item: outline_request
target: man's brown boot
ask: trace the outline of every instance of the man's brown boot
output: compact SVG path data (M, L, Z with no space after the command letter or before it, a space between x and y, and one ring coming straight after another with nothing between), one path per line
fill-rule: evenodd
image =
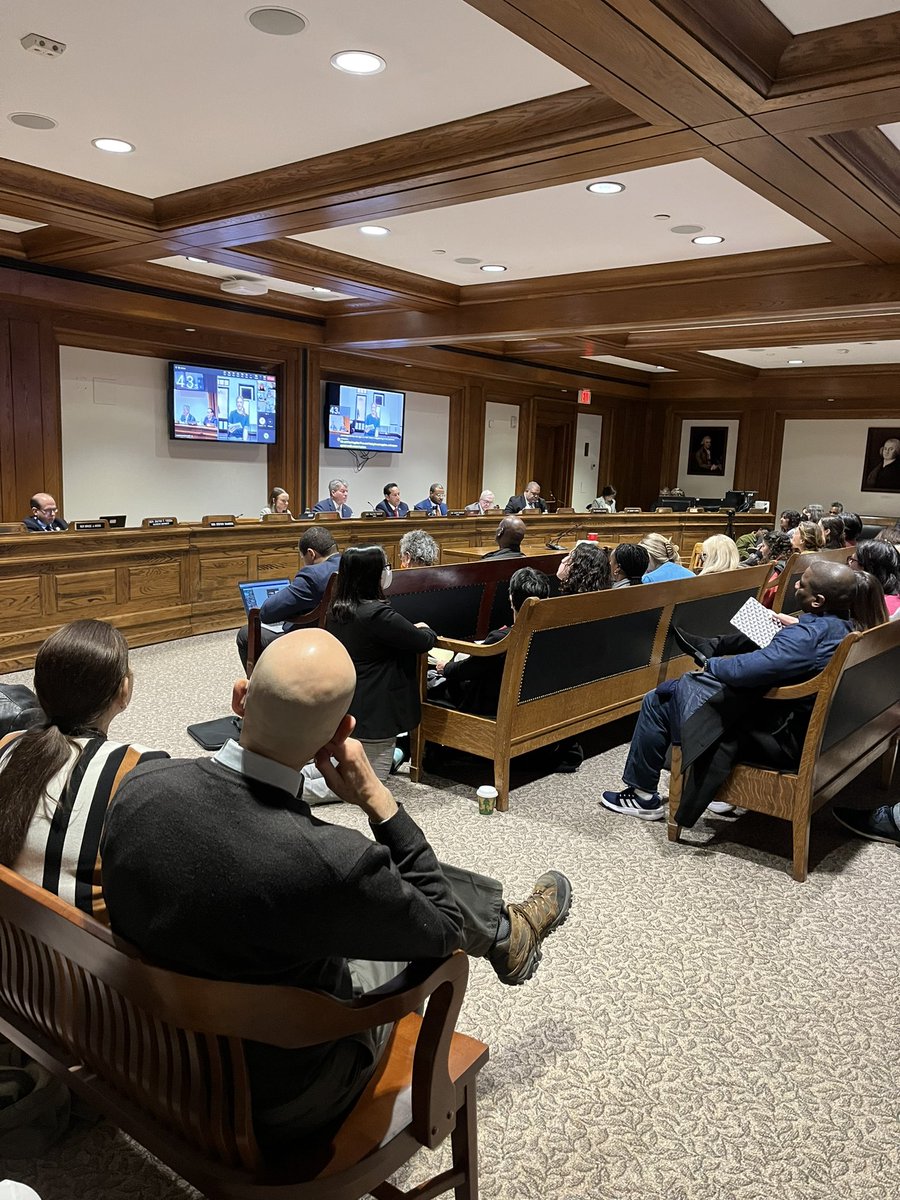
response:
M488 957L501 982L510 985L521 985L534 975L542 957L541 942L567 919L572 901L572 888L569 879L559 871L549 871L536 881L531 893L524 901L511 903L506 907L511 930L509 936L494 945Z

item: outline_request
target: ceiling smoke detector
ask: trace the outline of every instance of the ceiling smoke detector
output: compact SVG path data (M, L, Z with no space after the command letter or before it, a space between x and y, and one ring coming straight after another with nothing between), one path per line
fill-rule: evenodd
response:
M219 286L222 291L231 294L243 296L261 296L267 294L269 289L267 284L262 280L243 277L232 277L222 281Z
M25 50L50 57L58 57L66 51L66 44L58 40L34 33L29 33L20 39L20 43Z

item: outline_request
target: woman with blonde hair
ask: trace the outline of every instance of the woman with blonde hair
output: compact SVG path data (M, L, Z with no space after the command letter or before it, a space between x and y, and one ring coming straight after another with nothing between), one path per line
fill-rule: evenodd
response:
M660 582L680 578L693 577L693 573L688 568L681 566L679 558L679 547L668 538L658 533L647 533L639 544L647 551L649 559L649 570L643 577L643 583Z
M817 522L807 521L801 521L791 534L793 550L802 553L815 553L824 549L825 545L825 536L821 526Z
M738 550L734 541L725 534L715 534L704 540L701 546L701 553L700 557L701 567L699 575L705 575L724 572L736 569L740 566L740 559Z

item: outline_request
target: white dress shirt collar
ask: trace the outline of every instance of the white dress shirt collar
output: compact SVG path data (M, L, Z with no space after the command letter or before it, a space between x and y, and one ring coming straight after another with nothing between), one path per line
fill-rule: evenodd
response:
M283 790L296 797L300 795L302 783L302 776L300 772L266 757L241 747L237 741L229 739L214 756L214 761L227 768L247 777Z

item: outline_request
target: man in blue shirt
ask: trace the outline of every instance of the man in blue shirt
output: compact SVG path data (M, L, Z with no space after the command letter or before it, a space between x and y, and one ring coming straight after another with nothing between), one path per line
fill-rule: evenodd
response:
M275 639L297 627L293 623L296 618L313 611L323 599L330 578L337 570L340 563L340 553L332 535L325 526L315 526L307 529L300 538L298 548L303 565L291 583L266 600L260 610L260 619L262 624L260 652ZM237 632L236 641L241 661L246 671L248 648L248 628L246 624Z
M430 487L429 496L418 503L414 506L415 510L428 512L435 516L446 516L448 510L445 501L445 490L443 485L439 483L433 483Z
M687 721L696 718L704 704L719 703L724 689L749 695L750 710L742 709L743 724L737 753L741 757L750 750L756 762L765 754L789 758L802 742L808 720L808 705L767 704L761 698L767 689L807 680L825 668L841 641L854 627L851 619L856 595L854 572L842 564L814 558L795 586L803 613L799 619L781 615L784 626L766 647L728 657L714 655L706 660L703 673L668 682L644 697L623 773L624 790L603 792L601 803L612 811L646 820L659 820L665 817L665 804L657 789L666 755L673 741L678 741ZM771 764L787 767L787 760Z

